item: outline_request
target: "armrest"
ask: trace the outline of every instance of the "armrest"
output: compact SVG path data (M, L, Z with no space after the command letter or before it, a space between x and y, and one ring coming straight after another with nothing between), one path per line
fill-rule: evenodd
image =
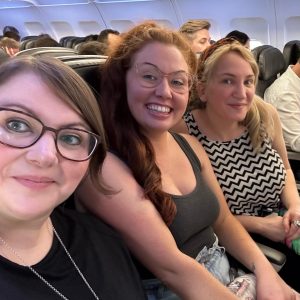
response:
M256 243L261 250L273 266L277 272L282 268L286 261L286 255L283 253L277 250L265 245L264 245L257 242Z

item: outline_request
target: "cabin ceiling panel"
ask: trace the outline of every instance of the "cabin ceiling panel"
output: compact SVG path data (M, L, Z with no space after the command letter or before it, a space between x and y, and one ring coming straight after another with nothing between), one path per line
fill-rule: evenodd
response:
M134 24L138 23L145 20L156 20L162 24L166 26L175 27L179 26L178 19L173 6L172 1L168 0L149 0L147 1L96 1L95 4L98 8L104 20L108 27L115 22L120 21L130 21ZM121 31L127 30L129 28L125 28Z

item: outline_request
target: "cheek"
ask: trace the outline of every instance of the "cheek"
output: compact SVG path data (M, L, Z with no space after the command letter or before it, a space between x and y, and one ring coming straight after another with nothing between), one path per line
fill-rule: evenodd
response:
M73 164L70 160L71 163L67 162L69 164L64 166L63 166L65 177L66 183L70 183L68 185L70 189L70 192L73 192L85 176L86 175L88 171L89 161L81 162L73 162Z

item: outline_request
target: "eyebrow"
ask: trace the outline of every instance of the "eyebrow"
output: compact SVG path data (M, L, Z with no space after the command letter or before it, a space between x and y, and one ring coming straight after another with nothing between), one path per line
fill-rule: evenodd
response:
M0 107L3 107L9 109L16 109L28 114L44 123L36 113L31 109L25 106L18 103L11 103L7 104L0 104ZM87 130L90 130L90 128L87 123L82 122L78 121L80 122L75 122L69 123L65 125L57 126L57 128L69 128L82 127Z
M166 73L161 70L160 69L158 66L152 63L148 62L141 62L136 64L147 64L152 66L156 68L161 72L164 74L171 74L181 72L188 73L188 71L183 70L179 70L168 73Z
M225 73L227 72L219 74L222 76L225 76L236 77L236 75L231 73ZM246 78L255 77L255 75L253 74L249 74L245 76Z

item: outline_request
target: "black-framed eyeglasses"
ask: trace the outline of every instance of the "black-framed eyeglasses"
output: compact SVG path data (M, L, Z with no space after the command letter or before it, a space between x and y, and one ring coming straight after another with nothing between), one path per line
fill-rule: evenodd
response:
M44 125L41 120L27 113L18 110L0 107L0 143L11 147L23 149L23 148L27 148L35 144L43 135L47 131L55 132L55 142L56 148L59 154L66 159L79 162L87 160L91 157L101 140L100 136L89 131L77 128L65 128L55 129Z
M168 83L171 89L176 93L183 94L187 92L191 89L193 81L193 76L190 74L182 70L173 72L167 74L163 72L156 66L150 63L136 63L135 67L139 82L141 86L146 87L153 88L159 85L162 81L165 76L168 80Z

